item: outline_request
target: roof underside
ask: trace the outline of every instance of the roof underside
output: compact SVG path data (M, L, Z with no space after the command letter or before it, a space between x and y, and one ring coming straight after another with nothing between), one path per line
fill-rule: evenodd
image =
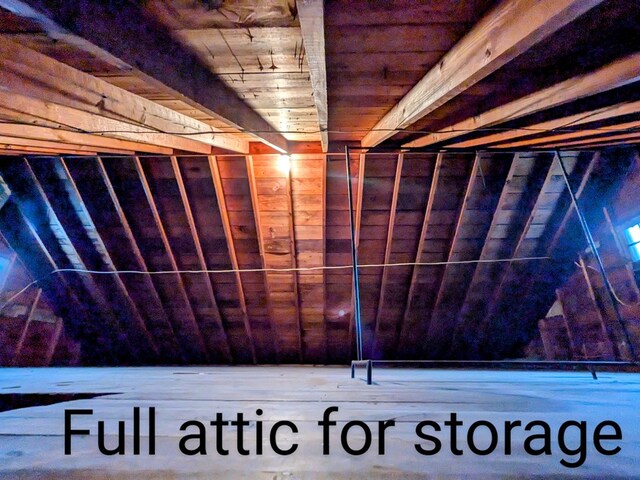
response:
M34 279L40 279L44 295L71 334L82 341L87 362L344 363L354 356L351 232L344 146L352 147L350 161L366 357L379 358L491 358L517 355L553 302L554 292L584 245L554 150L560 148L573 186L587 205L598 209L634 154L602 148L639 142L640 117L640 6L624 0L377 2L271 0L267 2L168 0L123 3L117 11L109 10L113 2L0 0L0 175L13 193L0 211L0 232ZM142 272L103 275L73 272L50 273L57 269ZM278 154L291 153L290 170ZM506 262L496 260L531 257L537 260Z

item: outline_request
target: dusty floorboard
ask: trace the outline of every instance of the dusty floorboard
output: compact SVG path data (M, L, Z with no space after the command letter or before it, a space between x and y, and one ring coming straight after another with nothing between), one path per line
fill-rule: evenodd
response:
M387 369L375 371L375 385L367 386L361 379L350 380L347 368L279 367L179 367L171 368L0 369L0 394L53 393L114 393L106 396L0 412L0 478L34 479L63 478L67 479L238 478L292 479L301 478L565 478L569 476L599 478L640 478L640 414L637 407L640 393L640 374L602 373L596 381L586 372L502 372ZM551 455L530 456L523 448L524 439L531 434L518 427L512 431L512 455L505 455L504 420L520 420L524 425L533 420L542 420L549 424L553 435ZM578 456L561 452L556 435L561 424L569 420L586 421L588 450L584 464L578 468L566 468L560 460L575 461ZM241 411L251 423L245 430L245 446L251 453L245 457L238 453L235 429L226 428L223 446L231 451L227 457L216 453L215 428L209 425L219 411L228 420ZM359 456L348 455L341 447L340 430L351 420L364 420L373 430L371 450ZM469 424L486 419L498 428L498 445L493 453L483 456L470 452L465 438ZM195 426L181 432L182 423L192 420L201 421L206 427L207 455L186 456L178 450L182 436L196 433ZM606 419L619 423L623 439L602 442L609 448L620 445L620 453L606 457L595 450L592 439L595 426ZM424 430L442 441L442 451L430 456L419 455L414 446L417 442L428 448L434 445L417 437L414 428L422 420L434 420L443 431ZM74 416L71 428L90 428L91 435L71 437L71 455L64 455L65 409L93 409L93 416ZM276 439L284 450L296 442L300 447L288 457L275 454L269 445L268 434L275 421L290 420L300 429L296 435L283 426ZM98 451L98 420L104 421L106 448L117 446L118 420L125 420L125 455L105 456ZM322 428L317 423L330 405L340 409L330 417L338 423L330 428L330 455L323 455ZM453 411L464 424L457 436L463 455L451 454L449 432L443 425ZM156 407L155 455L148 455L148 407ZM133 407L141 408L140 455L133 455ZM397 423L385 432L385 455L378 455L377 422L392 419ZM265 440L263 454L256 455L255 443L258 419L262 420ZM364 441L360 427L353 427L348 438L351 448L360 449ZM487 428L477 428L475 438L478 448L484 449L491 443ZM580 441L577 435L567 435L567 448L575 448ZM195 449L195 439L185 445Z

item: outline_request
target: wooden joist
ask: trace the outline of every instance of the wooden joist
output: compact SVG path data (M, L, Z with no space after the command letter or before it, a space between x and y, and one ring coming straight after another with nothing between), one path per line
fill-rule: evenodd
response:
M164 26L147 15L140 6L132 2L118 2L117 7L104 2L87 2L76 0L54 3L43 0L0 0L0 6L20 16L36 21L53 37L69 32L117 58L138 71L151 83L205 113L228 123L251 134L282 152L287 150L287 140L280 134L207 67L203 65L196 54L183 47Z
M196 251L199 266L201 270L208 270L209 268L203 250L188 196L176 156L171 156L171 166L179 190L182 206L184 210L194 246ZM233 357L229 341L223 320L219 309L211 279L210 274L202 274L206 287L209 304L212 310L219 336L222 340L216 343L222 344L223 355L229 363L233 363Z
M324 0L301 0L296 2L298 15L300 22L302 34L313 92L314 102L316 107L322 147L324 152L328 152L328 116L327 83L325 48L324 13Z
M640 73L637 66L640 61L640 53L634 53L588 73L574 77L482 113L468 118L448 127L406 143L403 147L422 147L446 141L478 129L484 128L519 118L582 98L607 91L637 81L640 77Z
M406 128L501 67L531 47L601 2L601 0L580 1L572 0L532 2L526 0L504 0L492 10L429 71L390 112L385 115L362 140L362 146L372 147L393 136L399 130Z
M31 141L20 144L32 146L36 143L31 140L35 140L59 143L58 148L64 148L71 145L81 145L85 148L89 147L96 151L114 153L119 152L123 153L130 152L151 153L169 155L173 153L173 149L145 143L82 133L74 131L31 125L4 123L0 123L0 135L12 138L11 142L15 142L14 138Z
M584 124L606 120L617 117L637 113L640 109L640 101L620 103L612 106L608 106L555 119L505 131L481 136L481 137L450 144L451 148L469 148L486 145L503 143L516 138L533 136L548 132L550 136L529 140L532 143L523 143L528 140L522 140L520 146L533 145L537 142L541 143L547 138L554 140L556 135L574 135L579 136L584 135L582 130L574 132L563 132L563 129L571 129Z

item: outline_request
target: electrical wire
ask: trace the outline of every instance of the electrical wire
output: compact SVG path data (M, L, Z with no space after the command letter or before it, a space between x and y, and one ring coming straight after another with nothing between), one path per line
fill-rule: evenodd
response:
M302 133L311 134L326 133L341 134L377 132L392 132L416 134L437 134L454 132L461 133L468 133L481 132L492 133L508 131L525 131L535 133L568 132L578 132L583 130L579 128L565 128L575 123L575 121L560 127L551 129L526 127L486 127L471 129L418 130L413 130L405 128L379 128L342 130L328 129L306 130L250 130L245 129L223 130L217 130L197 132L184 132L159 130L142 132L138 130L130 129L98 130L89 130L71 127L67 129L59 127L44 127L58 130L89 134L112 134L169 135L188 136L211 135L235 135L275 133L282 134L298 134ZM619 129L606 127L589 128L592 130L610 133L639 131L638 127ZM0 120L0 124L11 125L18 125L39 126L29 122ZM141 124L140 128L152 128Z
M353 265L339 265L337 266L299 267L285 268L262 268L240 269L215 269L150 271L136 270L97 270L68 268L54 269L46 275L33 281L11 297L0 307L0 312L31 287L51 276L58 273L71 273L101 275L117 275L124 274L147 275L190 274L215 274L250 273L290 273L290 272L352 269ZM485 259L435 262L412 262L373 264L359 264L357 268L379 268L413 266L435 266L473 264L497 263L544 260L550 260L552 257L523 257L503 259Z

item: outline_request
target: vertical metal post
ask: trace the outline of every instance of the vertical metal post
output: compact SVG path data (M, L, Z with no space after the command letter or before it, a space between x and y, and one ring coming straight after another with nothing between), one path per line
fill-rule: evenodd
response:
M372 361L370 360L368 360L366 365L367 375L367 384L370 385L372 384Z
M355 376L355 364L352 360L351 365L351 378L353 379Z
M585 218L578 204L577 199L573 191L569 181L569 176L559 151L556 149L556 157L561 168L565 182L578 218L590 248L595 258L608 295L614 309L617 321L621 327L628 345L633 362L637 361L636 353L628 331L619 310L617 302L613 293L613 288L609 281L601 258L596 246L590 230Z
M353 208L353 198L351 180L351 172L350 163L349 146L345 146L345 151L346 173L349 209L350 217L351 243L351 248L353 268L353 282L355 306L355 310L354 315L355 319L356 339L357 360L362 360L363 356L362 327L361 322L360 301L359 280L358 273L357 252L355 234L355 222Z

